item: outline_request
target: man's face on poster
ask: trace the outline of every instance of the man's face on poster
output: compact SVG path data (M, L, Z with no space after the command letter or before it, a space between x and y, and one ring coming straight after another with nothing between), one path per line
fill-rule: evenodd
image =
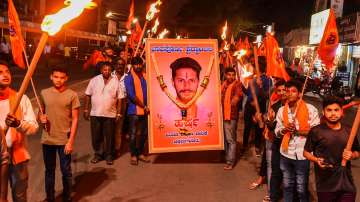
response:
M190 101L195 95L196 94L199 83L199 79L197 75L197 73L193 68L189 67L184 67L176 70L176 73L174 78L173 79L173 83L178 99L184 103L186 103Z

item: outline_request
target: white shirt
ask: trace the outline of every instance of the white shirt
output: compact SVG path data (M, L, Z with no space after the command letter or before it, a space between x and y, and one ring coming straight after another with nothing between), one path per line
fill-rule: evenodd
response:
M90 115L93 116L106 117L111 118L115 118L117 113L116 108L118 98L119 99L125 98L125 91L120 90L119 80L116 77L110 76L108 83L105 86L105 83L102 74L100 74L91 79L89 83L85 92L86 95L91 96L91 108Z
M24 95L21 100L19 107L20 107L23 114L23 120L20 120L20 124L18 128L16 128L17 131L25 135L28 135L35 134L38 128L38 124L30 101L28 97ZM5 100L0 100L0 126L5 129L6 123L5 125L5 120L10 110L9 100L7 99ZM12 142L11 137L10 130L7 131L6 138L7 146L10 147L12 146Z
M120 79L118 79L119 83L119 87L120 93L122 98L125 98L127 96L126 91L126 89L124 81L125 77L129 74L125 73L124 73ZM115 71L114 70L111 74L111 76L116 77L114 78L118 78Z
M305 160L305 157L303 156L303 152L306 140L306 136L292 136L289 142L288 151L284 151L280 148L280 153L284 156L291 159L296 160ZM313 105L306 103L307 109L308 107L309 118L308 122L311 128L319 124L320 124L320 120L318 111ZM281 136L283 134L279 133L285 128L283 121L283 114L284 106L279 109L277 114L276 117L277 125L276 123L275 133L277 136ZM289 119L291 120L294 116L291 111L292 110L289 110L288 115ZM295 126L298 131L299 129L299 123L297 119L295 119Z

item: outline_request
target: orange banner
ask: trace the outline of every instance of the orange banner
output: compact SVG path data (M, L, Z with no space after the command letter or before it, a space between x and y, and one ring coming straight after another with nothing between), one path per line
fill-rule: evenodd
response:
M148 93L148 102L150 110L149 125L149 149L150 153L175 152L184 151L211 150L223 150L224 146L223 139L220 84L219 68L217 50L217 40L207 39L148 39L146 42L146 58Z

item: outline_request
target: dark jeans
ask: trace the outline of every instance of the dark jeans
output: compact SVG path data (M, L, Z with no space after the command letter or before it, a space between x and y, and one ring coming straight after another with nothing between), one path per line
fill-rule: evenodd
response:
M141 115L143 116L133 115L129 115L129 126L130 126L129 130L130 140L130 145L129 143L130 148L131 156L138 156L142 154L143 154L148 131L147 124L147 116ZM139 143L137 146L137 131L139 135Z
M91 116L90 119L91 124L92 146L94 150L96 158L101 159L106 158L104 159L110 160L114 157L112 157L113 142L114 138L115 122L115 118L101 117Z
M49 145L43 144L43 158L45 166L45 189L48 202L49 201L55 201L55 180L56 158L56 154L57 152L59 157L60 163L60 167L62 175L63 191L63 201L70 201L71 199L72 174L71 169L71 155L66 155L64 152L65 145Z
M356 193L350 192L317 192L318 198L318 202L355 202L356 197Z
M272 202L276 202L280 201L281 197L281 188L283 177L282 178L282 173L280 167L280 155L281 157L280 151L281 141L283 141L279 138L274 138L274 140L272 146L272 154L271 167L272 171L270 179L270 198Z
M300 202L308 202L309 200L308 183L309 176L310 162L307 160L295 160L287 158L288 157L281 156L280 163L280 167L282 171L283 175L284 198L284 202L292 202L294 197L294 189L296 184L296 191L298 195L299 199Z
M255 114L256 111L254 107L247 101L245 105L244 114L244 123L243 142L243 146L245 149L248 145L248 142L250 134L252 128L255 127L255 147L258 149L260 149L261 145L261 141L263 130L258 125L258 124L253 122L253 118L252 118Z
M29 175L27 166L28 162L27 161L15 165L9 164L9 177L11 190L12 194L12 198L14 202L26 202L27 200L27 195L28 181Z

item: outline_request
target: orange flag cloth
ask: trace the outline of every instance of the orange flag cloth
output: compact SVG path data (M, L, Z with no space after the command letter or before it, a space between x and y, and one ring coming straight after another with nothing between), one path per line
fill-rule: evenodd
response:
M299 106L298 107L297 112L295 116L299 123L299 130L302 131L306 131L310 130L310 126L308 122L309 116L308 109L305 102L303 100L299 100L298 103ZM283 151L287 151L288 149L289 144L291 136L291 135L288 131L283 137L282 143L281 144L281 148ZM290 123L288 115L289 110L289 106L287 102L284 107L283 114L283 118L284 124L286 127Z
M235 85L236 81L234 81L226 88L224 100L223 106L224 112L224 120L231 120L231 96L233 89L233 88ZM224 82L223 86L222 84L222 89L224 90L226 86L226 82Z
M265 39L266 55L267 66L267 70L266 75L284 79L286 81L290 80L290 78L285 69L285 64L281 54L280 51L278 44L275 38L269 33L267 33L267 35Z
M21 30L20 23L17 12L14 5L12 0L8 0L8 10L9 30L11 46L12 53L14 62L21 68L25 68L25 64L22 52L23 52L23 48L25 47L25 43L23 38L21 34Z
M333 66L333 62L335 58L336 52L339 42L339 38L336 23L336 18L332 9L330 9L330 13L327 22L321 41L318 50L318 54L323 64L325 64L328 69L331 69Z

